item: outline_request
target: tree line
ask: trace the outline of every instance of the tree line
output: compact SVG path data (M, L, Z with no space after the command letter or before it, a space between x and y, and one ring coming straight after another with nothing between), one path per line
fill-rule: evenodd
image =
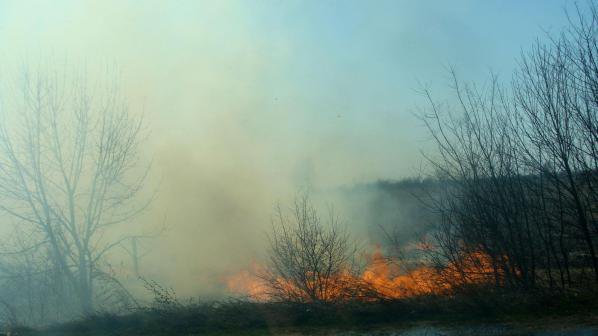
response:
M568 27L558 34L536 42L529 51L522 54L518 67L509 83L503 85L496 76L491 76L488 85L482 87L461 82L452 70L452 88L458 104L451 106L435 101L428 89L423 91L430 104L423 119L438 148L438 154L428 157L437 179L445 182L438 195L431 197L432 207L439 215L437 230L428 240L432 246L428 254L436 265L470 265L480 252L489 257L491 268L484 270L462 267L458 270L463 280L472 272L487 272L497 287L570 289L598 285L598 211L598 46L597 42L598 12L595 2L591 2L586 12L579 9L569 17Z

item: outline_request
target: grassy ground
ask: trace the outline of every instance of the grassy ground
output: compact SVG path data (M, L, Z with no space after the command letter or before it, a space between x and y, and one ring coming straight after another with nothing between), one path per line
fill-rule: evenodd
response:
M199 303L185 305L173 304L140 310L126 315L98 315L81 320L38 330L21 331L21 335L199 335L399 335L469 335L530 335L545 329L558 330L569 327L583 326L589 328L598 327L598 295L535 295L531 293L479 293L466 296L448 297L421 297L412 299L383 302L347 302L340 304L259 303L235 300Z
M537 319L530 320L485 322L473 321L454 321L450 323L445 321L419 321L408 323L392 323L355 326L336 327L330 326L312 327L269 327L245 329L234 329L199 331L184 331L176 330L148 331L141 333L129 330L95 330L82 333L76 330L56 330L40 332L36 332L35 335L128 335L134 334L155 335L202 335L215 336L232 335L249 336L266 335L289 336L310 335L323 336L327 335L334 336L396 336L400 335L409 336L449 336L458 335L463 336L468 335L472 336L485 335L528 336L534 335L545 336L581 336L598 335L598 321L596 316L578 316L572 317Z

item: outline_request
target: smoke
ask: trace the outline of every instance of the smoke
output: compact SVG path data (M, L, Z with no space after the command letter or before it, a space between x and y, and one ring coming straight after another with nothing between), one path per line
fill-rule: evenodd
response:
M504 60L504 51L515 56L524 39L521 32L535 30L517 26L518 21L537 27L532 15L522 10L525 20L495 18L509 22L513 33L506 37L481 21L491 22L487 15L469 15L474 5L465 10L449 5L420 7L402 2L389 2L374 6L366 2L339 5L325 2L146 1L142 5L132 1L77 2L65 0L48 2L9 2L0 4L0 37L4 45L0 60L3 68L18 68L18 64L39 62L51 58L88 72L91 80L108 70L119 74L121 88L133 112L143 114L150 132L144 147L145 158L154 162L149 189L157 191L157 198L136 224L149 233L167 227L160 236L142 241L141 274L172 287L182 296L218 292L218 274L243 266L261 255L274 203L288 203L298 189L309 186L318 193L317 203L334 203L342 217L358 236L380 239L370 230L377 225L371 204L383 204L381 212L394 207L395 201L382 201L379 191L362 193L350 199L333 190L339 186L410 175L421 162L419 152L426 140L411 107L419 101L413 90L417 78L437 78L444 49L450 49L450 61L457 61L473 74L489 64L479 60L489 55ZM396 222L401 213L376 218L385 225ZM430 22L430 33L418 34L420 22ZM114 256L115 262L130 263L128 254ZM560 14L560 6L553 4L542 11ZM493 16L497 12L486 8L479 11ZM458 30L445 29L457 23ZM553 19L545 13L547 23ZM411 220L402 220L406 227Z
M268 181L244 158L245 154L218 149L218 153L231 156L229 160L221 160L218 155L204 154L187 145L166 145L159 149L159 157L155 165L164 173L158 197L153 204L149 216L151 226L160 226L162 220L166 225L166 232L149 242L152 252L142 262L142 268L147 277L156 278L174 287L180 294L189 295L212 291L219 281L216 277L224 272L247 264L256 257L263 245L264 231L269 222L269 212L273 196L268 186Z

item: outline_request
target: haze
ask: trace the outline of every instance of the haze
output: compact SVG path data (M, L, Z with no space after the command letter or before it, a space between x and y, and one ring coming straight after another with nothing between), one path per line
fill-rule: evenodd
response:
M423 99L415 93L421 85L428 85L440 96L446 95L447 65L454 66L466 80L482 79L491 70L508 78L522 47L530 45L542 30L552 31L565 24L562 12L568 1L516 1L271 1L4 1L0 4L1 76L6 79L23 64L43 64L50 54L55 63L65 62L76 67L87 68L92 78L106 67L117 70L132 111L144 114L150 133L143 150L153 161L152 181L159 195L145 215L137 220L149 231L166 223L168 231L144 247L152 252L142 259L142 273L159 278L184 296L215 290L209 286L223 272L246 264L260 253L273 204L289 199L297 189L308 186L319 191L382 179L396 179L416 175L422 163L420 151L431 149L422 126L415 114Z

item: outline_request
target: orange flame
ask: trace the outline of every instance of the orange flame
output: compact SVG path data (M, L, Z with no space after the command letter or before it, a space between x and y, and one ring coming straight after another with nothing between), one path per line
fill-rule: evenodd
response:
M254 261L249 270L243 270L231 276L225 277L224 281L228 291L232 293L249 297L258 301L266 301L270 298L268 296L262 280L256 276L264 267Z
M421 266L409 271L401 270L398 264L389 262L380 249L376 248L375 252L366 257L367 264L363 272L359 275L352 275L347 271L331 281L337 285L321 295L320 299L325 300L359 298L364 300L383 299L396 299L421 295L447 293L456 286L467 284L482 284L491 282L496 273L492 266L490 257L481 252L475 252L461 258L459 264L451 263L439 270L426 266ZM246 296L259 301L266 301L272 299L271 288L256 275L264 270L264 266L254 262L250 269L239 272L225 279L225 283L228 291L234 294ZM276 286L290 296L309 301L305 295L289 281L285 279L276 279ZM353 288L357 290L350 293L353 297L343 297L349 295L346 288Z

